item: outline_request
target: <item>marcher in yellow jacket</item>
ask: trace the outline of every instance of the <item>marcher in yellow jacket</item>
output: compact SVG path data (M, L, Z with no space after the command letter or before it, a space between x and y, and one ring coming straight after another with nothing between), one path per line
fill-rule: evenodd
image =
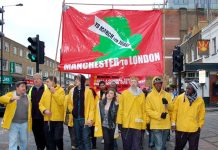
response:
M30 99L26 93L26 82L22 81L18 81L16 84L16 91L10 92L5 95L0 97L0 103L5 104L6 108L2 122L2 128L9 130L9 150L16 149L17 149L17 142L20 141L20 149L27 149L28 135L27 131L31 131L32 126L31 109L31 103ZM16 138L19 137L19 140Z
M75 78L75 83L76 87L71 90L69 98L71 98L73 101L73 112L72 110L74 121L74 125L76 133L76 140L78 143L78 149L81 150L90 150L91 148L90 132L90 128L93 124L94 120L94 97L91 90L90 91L89 87L86 87L85 84L86 79L84 75L77 75Z
M65 123L68 127L68 129L71 141L71 147L72 149L76 149L77 144L76 143L75 130L73 124L73 117L72 113L73 107L73 102L71 98L69 98L70 95L69 94L72 88L76 87L72 84L73 85L69 85L67 91L67 95L65 96L64 107L64 121Z
M141 89L137 87L138 83L138 78L134 77L130 77L130 88L124 91L119 97L119 105L117 117L117 122L119 129L121 132L122 139L123 143L123 148L124 150L133 149L139 149L139 150L143 148L143 146L141 142L142 137L142 130L145 130L146 126L146 121L145 100L145 96Z
M169 112L173 110L173 107L172 98L170 94L163 90L162 89L162 84L163 82L161 77L154 77L152 83L152 91L148 95L146 98L146 111L149 116L150 120L150 128L154 138L155 149L157 150L161 150L166 148L166 144L167 138L169 134L171 126L171 124Z
M65 94L63 88L62 88L58 85L57 84L57 78L54 76L49 76L46 81L46 83L48 87L48 89L44 91L44 92L39 103L39 108L44 117L45 124L45 134L47 146L48 149L56 149L56 147L59 149L63 149L63 131L64 111L64 106Z
M198 87L196 83L194 82L190 82L187 87L185 93L179 95L176 99L174 105L174 110L172 116L172 124L174 131L176 128L176 146L175 150L183 150L188 140L189 144L189 150L197 150L198 148L199 139L200 135L200 130L203 126L204 125L205 113L205 106L204 101L201 97L197 95L197 91Z

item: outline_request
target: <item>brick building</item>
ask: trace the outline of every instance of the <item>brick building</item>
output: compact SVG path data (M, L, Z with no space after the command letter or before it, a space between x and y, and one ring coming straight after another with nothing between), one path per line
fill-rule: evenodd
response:
M3 60L3 84L4 92L8 91L14 88L14 83L18 80L20 80L25 79L30 86L33 84L33 74L34 74L36 70L36 64L30 61L28 57L28 53L29 53L28 49L23 45L16 42L6 37L4 39ZM44 78L54 74L54 70L58 70L57 69L57 67L59 63L50 58L45 56L45 62L44 64L40 64L39 69L40 67L40 72ZM55 76L57 77L59 84L60 82L62 86L69 84L73 81L73 74L69 73L61 73L57 71L55 71Z

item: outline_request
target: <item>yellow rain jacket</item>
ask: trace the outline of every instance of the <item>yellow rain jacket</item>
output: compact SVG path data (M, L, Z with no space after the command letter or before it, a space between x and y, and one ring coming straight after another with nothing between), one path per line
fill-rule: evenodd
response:
M73 103L72 99L69 98L70 95L69 94L65 96L64 107L64 121L66 121L65 118L66 120L66 115L70 116L69 117L68 125L69 127L73 127L73 117L72 113L73 107Z
M144 130L146 127L147 120L145 108L145 96L143 92L141 91L139 95L136 96L128 89L123 92L123 93L119 95L119 105L117 117L117 124L122 124L122 127L125 128L129 128L141 130Z
M10 102L11 97L12 98L15 91L14 92L10 92L5 95L0 97L0 103L5 104L6 106L6 108L3 119L1 125L2 123L2 128L6 129L10 129L11 123L15 114L16 109L17 105L17 101L16 100L12 102ZM32 123L31 110L32 112L31 107L32 107L30 97L28 96L29 107L28 108L28 131L31 131L32 129Z
M92 120L94 123L94 119L95 105L94 107L95 103L95 102L93 94L91 90L87 87L85 89L85 104L84 102L85 110L84 108L85 114L85 125L87 122L87 120ZM72 89L71 89L70 93L69 91L68 101L71 100L72 102L72 111L73 109L73 92L74 88Z
M158 92L154 86L152 81L152 89L151 94L150 92L146 98L146 110L148 117L149 115L150 121L150 129L170 129L171 127L170 115L170 111L173 111L173 106L172 99L171 95L167 92L163 90L159 91L161 92L159 94ZM166 98L168 102L168 105L165 106L162 102L162 98ZM163 119L162 120L161 115L163 112L167 112L168 113L166 117L166 119ZM152 80L154 81L156 77Z
M188 132L196 132L200 126L200 128L202 128L204 124L205 114L205 108L204 99L203 101L202 97L197 97L197 99L193 102L191 106L190 107L190 103L188 99L185 95L184 93L182 94L180 94L175 100L174 104L174 108L172 116L172 124L176 124L176 129L177 131Z
M43 94L39 103L39 108L41 112L44 116L44 121L64 121L64 106L65 94L63 88L61 88L58 84L55 88L55 93L51 93L49 89L46 89ZM43 113L46 110L50 110L52 114L51 117L49 117Z

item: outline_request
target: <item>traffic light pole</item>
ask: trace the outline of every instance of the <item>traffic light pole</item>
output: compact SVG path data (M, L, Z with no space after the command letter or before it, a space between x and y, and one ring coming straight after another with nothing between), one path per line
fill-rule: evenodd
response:
M37 55L36 68L36 73L39 73L39 35L36 35L37 47Z
M179 71L178 74L178 91L180 95L181 93L181 85L182 87L181 80L181 71Z

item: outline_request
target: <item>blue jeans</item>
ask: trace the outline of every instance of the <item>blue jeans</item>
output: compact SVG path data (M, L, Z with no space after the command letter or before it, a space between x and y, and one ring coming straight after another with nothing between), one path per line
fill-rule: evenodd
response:
M154 140L155 150L166 150L166 144L167 138L169 134L170 130L168 129L158 130L160 129L153 129L152 131L151 129L153 136Z
M27 122L23 123L11 123L11 126L9 130L9 150L17 150L18 142L19 141L19 144L20 150L27 150L28 136L28 126ZM18 139L19 137L19 140Z
M84 118L80 118L82 119L74 119L74 126L76 135L76 139L78 146L78 150L91 150L91 146L90 131L91 133L89 126L85 125L84 126L85 122Z

